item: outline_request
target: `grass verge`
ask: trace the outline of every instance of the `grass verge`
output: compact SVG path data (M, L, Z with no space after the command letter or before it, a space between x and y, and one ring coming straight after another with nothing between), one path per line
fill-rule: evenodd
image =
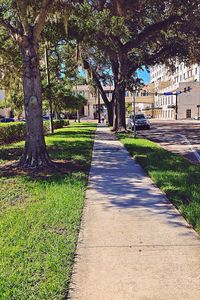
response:
M5 163L12 162L22 153L23 142L0 147L1 164L0 169L1 173L0 180L0 282L0 299L6 300L53 299L63 299L67 296L68 287L82 211L84 196L91 159L94 135L96 124L75 124L69 127L56 130L55 134L45 137L49 150L50 156L61 166L62 172L33 174L25 172L16 168L6 168Z
M144 169L151 178L157 185L167 196L170 201L175 205L192 226L200 233L200 166L190 162L181 156L172 153L162 148L157 144L145 139L138 138L134 139L131 134L118 134L118 137L125 146L131 155Z

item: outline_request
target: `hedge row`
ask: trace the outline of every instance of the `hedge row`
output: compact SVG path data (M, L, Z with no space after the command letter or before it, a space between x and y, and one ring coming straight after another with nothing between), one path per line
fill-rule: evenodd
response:
M9 143L22 140L25 138L26 130L26 124L23 122L14 122L12 123L0 123L0 144ZM69 125L69 120L55 120L53 121L54 129L63 128L61 127ZM49 130L49 123L48 121L44 121L44 128L45 134L47 134Z
M64 126L68 126L69 124L69 120L59 119L61 120L53 120L53 125L54 129L58 129L63 127ZM49 121L44 121L44 129L46 135L49 131Z

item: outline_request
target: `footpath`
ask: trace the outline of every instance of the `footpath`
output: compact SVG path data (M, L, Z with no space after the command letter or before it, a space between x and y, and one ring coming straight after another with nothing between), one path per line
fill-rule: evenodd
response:
M200 300L200 237L188 224L175 208L152 182L142 169L129 155L124 147L106 127L98 127L96 134L93 155L92 164L86 197L81 228L68 299L73 300Z

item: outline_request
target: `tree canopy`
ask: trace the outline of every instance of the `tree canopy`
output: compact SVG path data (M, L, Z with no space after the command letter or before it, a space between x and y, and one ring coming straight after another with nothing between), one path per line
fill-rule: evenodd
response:
M72 32L76 35L79 42L85 50L85 44L90 50L86 52L89 53L87 68L92 70L93 74L97 69L91 59L91 52L94 58L94 52L100 51L112 69L113 79L115 87L115 96L116 118L115 129L118 130L125 128L125 104L124 100L125 90L130 83L131 77L133 84L135 71L144 66L148 67L157 63L173 63L175 59L186 60L191 52L190 38L195 36L194 32L196 27L195 22L191 22L195 15L195 21L199 16L199 7L198 1L154 1L150 0L140 1L126 1L117 0L113 1L85 1L78 6L77 12L72 20L73 29ZM87 56L83 50L83 58ZM183 28L187 28L182 35Z
M66 94L64 98L63 92L67 87L61 89L60 85L64 82L63 78L69 78L78 80L77 70L80 63L84 66L102 96L110 114L109 122L114 121L113 128L118 131L126 130L125 117L125 89L131 89L138 81L136 71L141 68L150 66L159 63L173 65L176 59L188 62L199 62L199 38L200 34L199 25L200 18L199 7L199 0L168 0L164 1L158 0L129 1L119 0L97 0L89 1L85 0L75 1L50 0L34 1L11 0L7 1L2 0L0 6L0 72L3 84L11 90L16 84L14 78L23 83L24 99L24 105L27 122L27 133L25 149L21 162L22 166L41 166L51 164L45 145L42 127L42 88L41 69L44 45L49 44L51 63L51 76L58 82L51 87L65 100L61 105L65 104L73 99L71 105L78 105L72 95ZM114 84L113 98L110 102L104 93L103 84Z

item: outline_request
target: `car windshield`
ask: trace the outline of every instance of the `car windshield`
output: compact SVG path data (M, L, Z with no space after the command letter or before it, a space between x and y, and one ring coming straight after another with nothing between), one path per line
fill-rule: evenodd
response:
M136 115L135 118L136 120L141 119L145 119L145 116L142 114L138 115Z

